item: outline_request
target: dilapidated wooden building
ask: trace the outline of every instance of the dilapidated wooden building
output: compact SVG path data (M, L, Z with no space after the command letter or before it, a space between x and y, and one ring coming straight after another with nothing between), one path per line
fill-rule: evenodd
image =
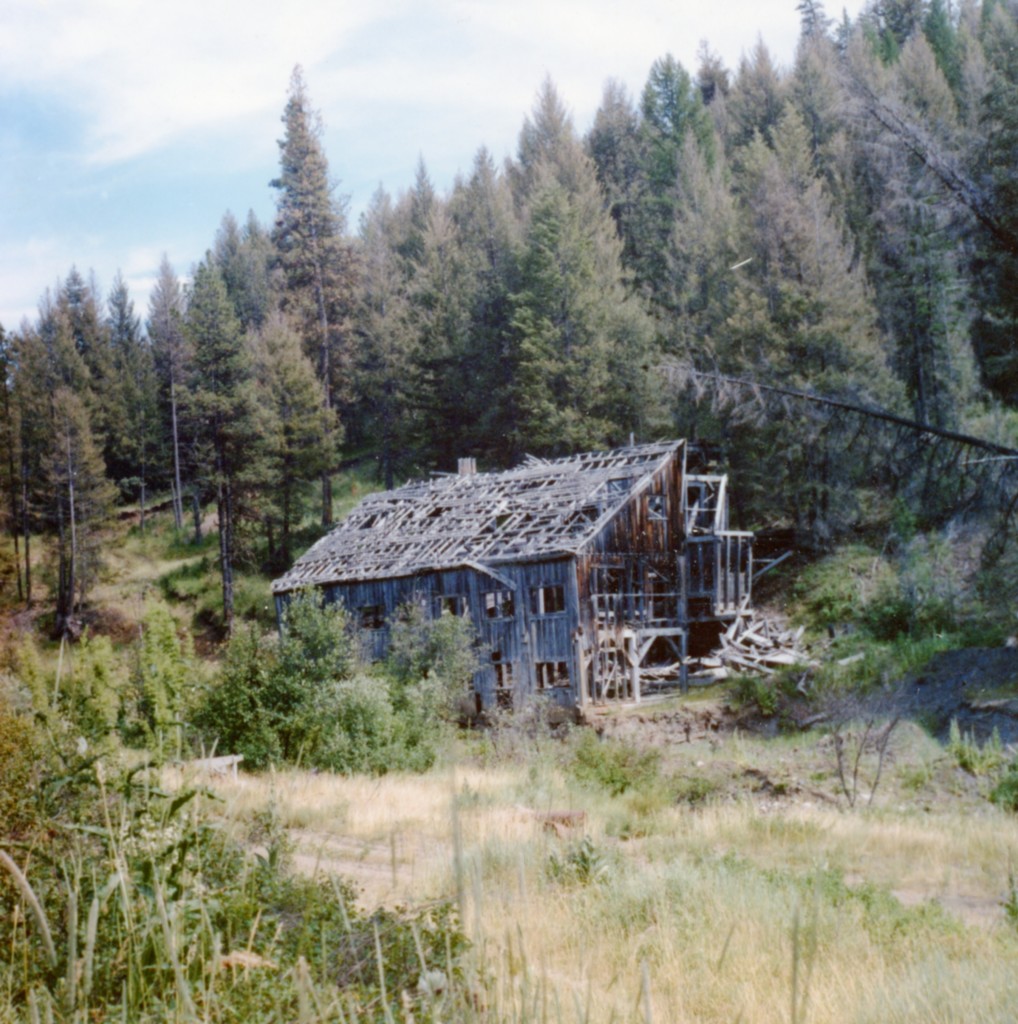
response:
M343 603L379 658L387 648L389 623L402 606L414 601L435 617L445 612L470 617L478 633L482 666L473 683L479 706L513 706L532 693L543 693L566 705L637 701L665 678L685 684L683 663L690 645L702 647L749 604L752 574L752 535L728 529L727 477L690 471L694 460L685 441L673 441L545 460L530 458L515 470L477 474L472 460L461 460L460 472L366 497L338 527L308 550L272 587L280 614L290 593L308 587L323 588L327 600Z

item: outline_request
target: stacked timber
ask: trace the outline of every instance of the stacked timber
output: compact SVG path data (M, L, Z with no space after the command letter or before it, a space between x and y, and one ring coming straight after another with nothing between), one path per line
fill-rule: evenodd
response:
M719 645L711 655L692 660L689 665L689 680L704 683L723 680L733 675L745 673L771 675L780 668L808 664L809 658L802 645L804 626L793 630L769 619L739 614L720 636Z

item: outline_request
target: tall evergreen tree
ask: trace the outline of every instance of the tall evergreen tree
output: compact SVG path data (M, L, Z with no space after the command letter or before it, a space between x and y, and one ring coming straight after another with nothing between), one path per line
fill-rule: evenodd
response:
M266 516L269 526L269 563L277 568L289 567L292 556L292 537L301 517L304 485L319 478L321 473L336 464L335 431L326 430L322 385L302 348L301 338L279 313L270 316L260 331L248 336L261 416L258 443L263 452L262 460L264 487L270 507ZM278 536L273 527L278 523Z
M639 137L639 115L624 86L615 80L609 80L605 85L601 103L585 141L587 151L594 163L598 179L624 248L624 258L630 266L635 255L634 216L638 193L640 168Z
M762 40L758 40L750 54L742 58L727 102L729 135L726 141L730 151L750 143L757 132L769 140L781 116L785 103L785 83L774 64L772 56Z
M142 520L144 524L146 493L160 436L157 405L157 384L151 347L142 335L140 320L137 316L124 279L118 272L109 296L107 326L110 340L112 376L102 402L108 411L104 456L108 472L124 493L137 494L140 499Z
M721 367L739 375L776 382L820 394L846 397L881 407L894 407L899 399L862 271L853 261L853 250L812 161L808 131L796 112L789 110L775 127L773 149L759 133L742 155L738 187L744 251L753 253L752 260L737 270L739 286L733 298L731 314L716 336L714 353ZM848 454L831 451L806 417L787 417L781 421L757 426L739 436L730 456L754 486L759 511L778 493L786 514L790 512L804 542L822 545L849 522L852 508L853 465Z
M361 409L361 430L376 446L383 480L388 488L394 487L396 466L406 466L409 455L411 405L409 392L415 340L409 317L409 277L416 263L406 246L407 232L397 226L398 215L388 194L379 188L361 219L358 255L360 269L355 320L358 340L357 348L356 377Z
M632 267L637 283L647 291L666 315L674 313L668 301L670 286L669 262L680 183L683 172L682 159L687 138L692 138L709 166L716 157L713 125L704 107L701 94L684 68L670 54L654 62L641 97L639 196L635 205L634 251Z
M302 72L297 66L291 78L289 95L282 119L285 126L284 138L280 142L280 175L271 184L278 192L276 220L272 236L283 281L282 306L302 333L308 354L314 361L324 388L325 407L338 430L336 412L345 391L349 360L347 320L351 298L352 266L350 250L345 238L345 206L335 195L322 145L320 118L310 107ZM332 522L331 478L328 471L322 474L322 523Z
M271 265L274 252L271 239L259 222L252 210L245 224L241 227L231 212L224 215L215 239L213 250L214 257L243 330L258 329L265 323L273 304Z
M986 87L980 98L981 130L973 147L972 172L986 198L986 217L980 218L977 268L979 272L977 298L980 314L975 325L975 337L986 382L1012 405L1018 405L1018 265L1018 60L1018 3L1012 0L985 5L980 37L986 64Z
M24 600L24 586L21 561L18 504L20 489L18 467L20 462L19 437L20 433L14 392L17 366L16 341L8 335L0 323L0 452L0 475L3 481L3 509L6 516L6 528L14 547L17 596L19 601Z
M73 617L81 608L101 568L102 535L114 501L114 488L107 480L100 450L93 437L87 408L81 398L65 387L59 387L52 396L52 436L46 466L51 496L51 508L57 534L56 559L56 627L61 635L71 629Z
M14 340L13 420L17 430L14 447L18 455L17 467L18 489L18 527L22 537L26 605L31 605L33 592L32 551L31 538L38 526L41 514L49 505L44 468L46 456L50 449L51 435L51 396L58 385L54 381L48 349L41 333L26 324Z
M195 425L198 440L207 453L207 472L215 491L218 517L219 555L225 630L231 634L234 620L234 573L237 533L237 512L243 486L257 471L258 448L250 361L241 336L240 326L221 277L214 265L210 252L196 270L187 308L185 330L193 350L192 372L188 399L189 411Z
M483 148L476 154L470 178L458 185L450 199L448 213L455 227L459 272L467 278L455 291L468 305L460 368L452 368L446 376L433 376L438 388L431 393L431 407L444 411L445 423L437 428L440 442L446 446L438 451L446 458L451 456L452 437L457 439L460 452L487 458L499 466L510 464L518 454L514 441L520 436L515 403L515 350L510 327L512 294L517 290L521 224L515 215L511 190L506 176L498 173L489 152ZM464 379L472 383L465 395L450 403L449 397ZM433 274L429 279L435 289L444 287ZM445 429L449 440L441 441Z
M161 261L157 280L150 296L148 329L162 401L165 409L172 457L172 490L175 527L179 531L183 526L183 510L180 425L180 405L189 372L191 353L184 328L184 298L180 283L165 253Z

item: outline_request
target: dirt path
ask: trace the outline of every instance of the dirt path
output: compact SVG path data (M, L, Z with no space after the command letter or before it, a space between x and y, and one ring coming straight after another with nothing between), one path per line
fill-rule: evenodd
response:
M299 829L290 834L297 846L293 859L295 869L310 875L338 875L353 882L360 891L360 902L366 908L418 903L438 895L437 889L447 877L452 860L451 845L408 832L393 832L387 841L374 841L322 831Z

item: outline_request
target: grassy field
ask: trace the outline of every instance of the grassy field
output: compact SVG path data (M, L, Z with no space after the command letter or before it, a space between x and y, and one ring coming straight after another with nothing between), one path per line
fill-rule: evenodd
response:
M1012 872L1018 860L1018 822L979 799L965 779L927 811L914 798L914 773L958 774L947 756L903 730L890 781L871 810L839 808L835 787L818 783L815 795L769 796L725 784L695 807L643 787L616 795L575 782L561 748L547 742L521 758L483 760L474 752L427 775L348 779L289 772L214 782L227 817L239 823L270 813L289 830L299 871L341 874L359 884L365 903L420 904L449 895L457 900L486 984L484 1019L533 1021L789 1022L1012 1022L1018 1009L1017 940ZM697 742L667 764L673 779L734 759L772 772L790 763L791 743L734 737L721 749ZM799 768L824 755L810 739L798 741Z

